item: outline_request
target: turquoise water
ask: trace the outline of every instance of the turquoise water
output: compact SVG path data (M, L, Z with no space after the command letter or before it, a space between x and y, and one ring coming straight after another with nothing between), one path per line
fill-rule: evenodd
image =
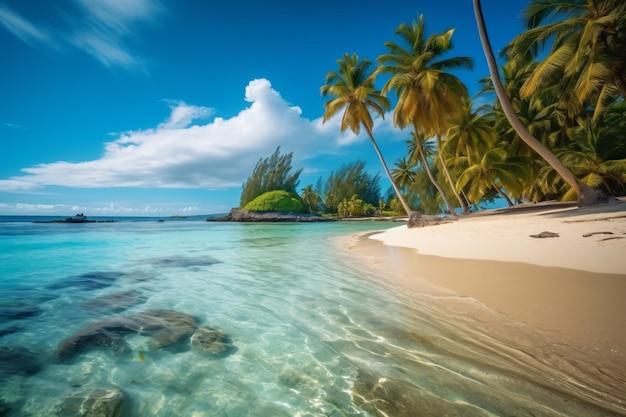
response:
M592 386L577 383L579 376L549 366L494 335L471 317L456 317L440 310L443 295L428 293L423 298L407 297L380 278L383 273L340 249L335 238L399 225L394 223L347 222L300 224L256 224L216 223L193 219L158 222L154 219L119 219L113 223L51 224L3 218L0 227L0 416L53 416L65 409L69 397L96 389L120 388L124 398L122 416L445 416L624 416L623 404ZM101 323L153 314L155 310L175 311L193 317L197 327L208 326L224 334L229 348L217 356L190 346L190 333L170 344L154 342L160 336L147 330L127 331ZM94 323L116 342L92 341L63 357L61 345Z

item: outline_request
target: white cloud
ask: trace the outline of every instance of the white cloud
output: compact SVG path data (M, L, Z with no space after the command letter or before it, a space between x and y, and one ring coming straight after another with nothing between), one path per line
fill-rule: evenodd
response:
M190 124L199 117L205 118L211 114L210 108L193 106L181 102L174 106L168 119L153 129L126 132L113 141L105 144L103 156L99 159L75 163L62 161L42 164L22 169L26 175L0 180L0 190L9 191L27 190L35 187L52 185L79 188L135 187L146 188L188 188L221 189L241 186L258 160L271 154L279 145L284 153L294 152L294 163L328 152L333 152L339 144L339 128L330 121L322 127L320 118L312 121L303 117L299 107L288 104L266 79L250 81L245 91L245 99L251 104L230 119L217 118L204 124Z
M0 3L0 25L24 42L32 46L38 44L57 49L71 45L88 54L108 67L120 67L128 69L144 69L144 60L129 44L138 37L138 29L140 25L153 22L165 10L158 0L73 0L77 8L67 8L61 12L65 26L59 26L52 30L43 28Z
M3 26L10 32L24 42L32 46L36 43L43 43L47 44L51 43L52 39L50 35L47 31L38 28L26 19L2 4L0 4L0 24Z

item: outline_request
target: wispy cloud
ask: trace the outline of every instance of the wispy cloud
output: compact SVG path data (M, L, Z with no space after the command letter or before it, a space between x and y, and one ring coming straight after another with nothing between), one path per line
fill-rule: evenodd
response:
M41 46L57 49L65 49L69 46L74 47L88 54L109 68L119 67L129 69L144 69L144 60L139 53L132 48L132 41L139 37L141 26L155 22L165 9L158 0L74 0L75 7L62 11L64 18L53 27L54 19L45 22L48 26L36 23L19 14L0 2L0 25L22 41L32 47ZM65 22L64 26L58 23Z
M0 190L8 191L31 190L38 187L53 185L80 188L132 187L151 188L188 188L221 189L240 186L260 157L268 156L280 145L284 152L294 152L294 162L324 154L336 152L343 142L354 143L345 137L353 137L352 133L339 134L340 115L323 125L321 119L311 120L302 117L301 109L286 102L265 78L250 81L245 91L245 100L251 104L229 119L217 118L203 124L191 124L199 118L207 118L213 112L209 108L189 105L183 102L171 103L172 109L169 118L155 128L124 133L115 140L105 144L104 153L100 159L75 163L60 161L22 169L25 174L0 181ZM366 140L365 135L361 135L360 140Z
M38 28L29 21L13 11L0 2L0 25L24 42L32 46L38 43L52 45L53 41L51 34L47 30Z

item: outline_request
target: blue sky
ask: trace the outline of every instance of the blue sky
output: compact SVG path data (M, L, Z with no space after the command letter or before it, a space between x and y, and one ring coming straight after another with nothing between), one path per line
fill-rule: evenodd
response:
M393 33L400 23L410 23L423 13L429 35L455 27L453 55L473 57L475 69L456 72L473 94L479 89L477 81L488 74L477 33L471 0L366 1L362 0L257 0L238 1L162 0L0 0L0 214L69 215L79 211L89 215L193 215L225 212L238 205L242 185L259 159L271 155L279 145L283 153L294 152L293 167L302 169L300 188L326 177L344 163L363 158L372 172L383 171L366 135L339 134L339 116L322 125L324 98L318 90L344 53L356 53L373 61L386 51L384 41L401 42ZM523 30L520 14L527 1L482 0L493 48L498 51ZM377 121L374 134L390 167L404 154L404 143L410 133L393 128L390 117ZM383 175L382 190L389 188Z

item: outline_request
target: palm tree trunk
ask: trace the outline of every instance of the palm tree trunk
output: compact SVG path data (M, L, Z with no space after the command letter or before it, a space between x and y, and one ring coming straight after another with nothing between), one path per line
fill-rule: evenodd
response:
M418 130L417 126L414 126L415 131L416 143L419 149L419 156L422 164L431 182L435 187L438 191L445 203L447 212L452 215L456 214L452 207L452 206L445 193L441 186L437 182L431 170L426 157L424 148L422 143L417 134Z
M442 143L440 135L437 135L438 151L438 155L444 174L453 193L459 202L463 214L467 214L469 212L469 208L465 200L464 200L456 189L455 184L445 162L441 153Z
M494 183L492 185L496 190L506 201L509 207L511 207L514 205L513 203L507 194L498 186Z
M525 143L536 152L549 164L554 168L557 172L574 190L577 194L578 198L578 206L583 207L607 201L608 197L599 191L584 184L547 148L542 143L529 133L517 116L507 95L500 78L498 69L490 42L487 33L481 6L480 0L473 0L474 11L481 42L489 69L493 84L498 98L507 119L516 132Z
M381 152L373 136L371 131L366 124L364 125L365 129L376 152L379 158L385 172L388 178L391 183L393 188L407 215L407 216L411 217L412 210L411 209L404 199L389 170Z

